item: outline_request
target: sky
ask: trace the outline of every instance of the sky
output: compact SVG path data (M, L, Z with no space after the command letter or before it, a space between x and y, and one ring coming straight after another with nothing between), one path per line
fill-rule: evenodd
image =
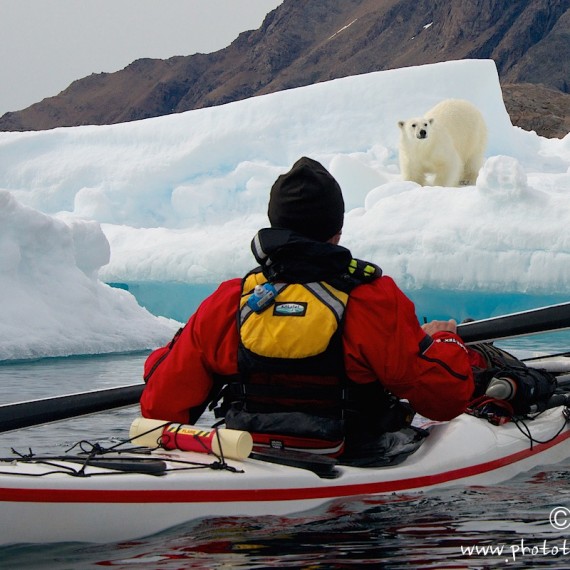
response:
M0 94L0 116L6 112L20 110L47 97L55 96L74 81L94 73L118 71L137 59L145 57L164 59L177 55L214 52L227 46L243 31L259 28L266 14L281 4L281 0L16 0L0 0L0 20L2 27L0 38L0 75L3 79Z
M488 317L509 312L494 296L529 297L536 307L556 294L566 301L570 282L570 134L563 139L547 139L513 126L503 104L496 67L491 60L463 60L348 77L204 109L116 125L63 128L40 132L0 133L0 361L48 356L141 350L166 343L189 312L173 319L159 318L140 306L130 292L106 286L107 281L127 284L133 293L145 287L162 296L174 286L215 286L220 280L242 276L255 265L249 244L259 228L267 226L267 201L273 181L303 155L319 160L339 181L347 204L342 242L355 256L377 264L414 298L419 317L432 308L439 295L453 311L446 317ZM481 110L488 127L489 141L476 185L454 188L421 186L401 179L398 154L399 120L420 115L445 98L467 98ZM477 295L478 314L462 314L459 293Z

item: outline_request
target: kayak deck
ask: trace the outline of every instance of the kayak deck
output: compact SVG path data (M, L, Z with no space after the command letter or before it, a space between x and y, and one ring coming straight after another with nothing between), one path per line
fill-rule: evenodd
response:
M110 469L105 466L66 460L16 459L0 463L0 516L4 530L1 536L1 543L80 541L95 542L111 542L136 538L161 531L181 523L205 517L237 515L253 516L290 515L312 509L333 500L366 495L418 492L454 486L497 484L538 466L560 462L570 456L570 430L562 408L553 408L526 422L534 442L513 423L498 426L466 414L446 423L433 425L424 444L401 464L387 467L365 468L338 466L336 479L322 478L309 470L270 463L255 459L218 461L215 457L193 452L169 451L154 451L142 458L128 453L117 456L120 461L154 470L154 474ZM116 461L105 456L102 460Z

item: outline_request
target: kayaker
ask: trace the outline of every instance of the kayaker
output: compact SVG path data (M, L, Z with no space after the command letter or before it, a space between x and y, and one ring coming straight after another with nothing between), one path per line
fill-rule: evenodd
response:
M421 438L418 431L408 427L415 412L434 420L450 420L464 411L475 388L467 350L456 330L456 321L433 321L420 326L412 303L391 279L374 264L353 258L349 250L339 245L343 225L344 203L340 185L321 163L303 156L288 172L279 176L271 188L268 211L271 227L260 230L252 241L252 250L259 266L245 277L225 281L202 304L169 344L152 352L145 364L145 389L140 401L143 417L194 424L208 405L221 399L217 414L225 417L227 427L252 431L256 444L273 448L300 449L337 456L343 461L359 465L389 463L404 449L404 456Z

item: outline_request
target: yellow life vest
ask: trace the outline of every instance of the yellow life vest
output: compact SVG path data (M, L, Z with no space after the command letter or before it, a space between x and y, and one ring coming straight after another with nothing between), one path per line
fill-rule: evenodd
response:
M347 271L347 278L334 284L323 281L304 283L275 282L270 284L259 268L244 277L238 316L239 339L238 358L240 381L230 384L224 407L226 424L229 428L246 430L252 433L255 446L308 451L335 456L343 452L345 435L344 416L348 380L345 373L342 343L342 329L350 291L354 286L371 281L381 274L381 269L354 259ZM260 290L259 302L251 302L257 286L263 286L266 290Z
M256 313L247 303L256 285L262 285L267 281L262 273L252 273L245 280L240 305L240 340L244 348L261 357L289 359L301 359L316 356L325 352L334 334L338 331L343 319L349 295L323 282L300 284L275 283L276 297L268 307Z

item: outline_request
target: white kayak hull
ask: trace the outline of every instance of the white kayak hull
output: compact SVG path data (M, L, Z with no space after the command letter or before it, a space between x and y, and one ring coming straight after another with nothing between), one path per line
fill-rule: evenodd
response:
M188 470L169 470L162 476L134 473L122 473L89 466L85 472L94 476L76 477L60 473L32 476L56 470L53 466L17 461L0 465L0 544L66 542L113 542L133 539L157 533L179 524L205 517L291 515L312 509L334 500L384 494L419 492L456 486L491 485L505 481L539 466L558 463L570 457L570 432L561 408L556 408L527 423L534 439L545 443L533 443L512 422L499 427L466 414L450 422L432 426L430 435L420 449L398 466L373 468L338 467L339 475L336 479L324 479L307 470L248 459L241 461L227 460L228 464L244 472L200 468ZM153 453L153 457L164 458L169 466L176 467L169 459L210 463L215 458L199 453L173 451ZM78 464L67 464L75 471Z

